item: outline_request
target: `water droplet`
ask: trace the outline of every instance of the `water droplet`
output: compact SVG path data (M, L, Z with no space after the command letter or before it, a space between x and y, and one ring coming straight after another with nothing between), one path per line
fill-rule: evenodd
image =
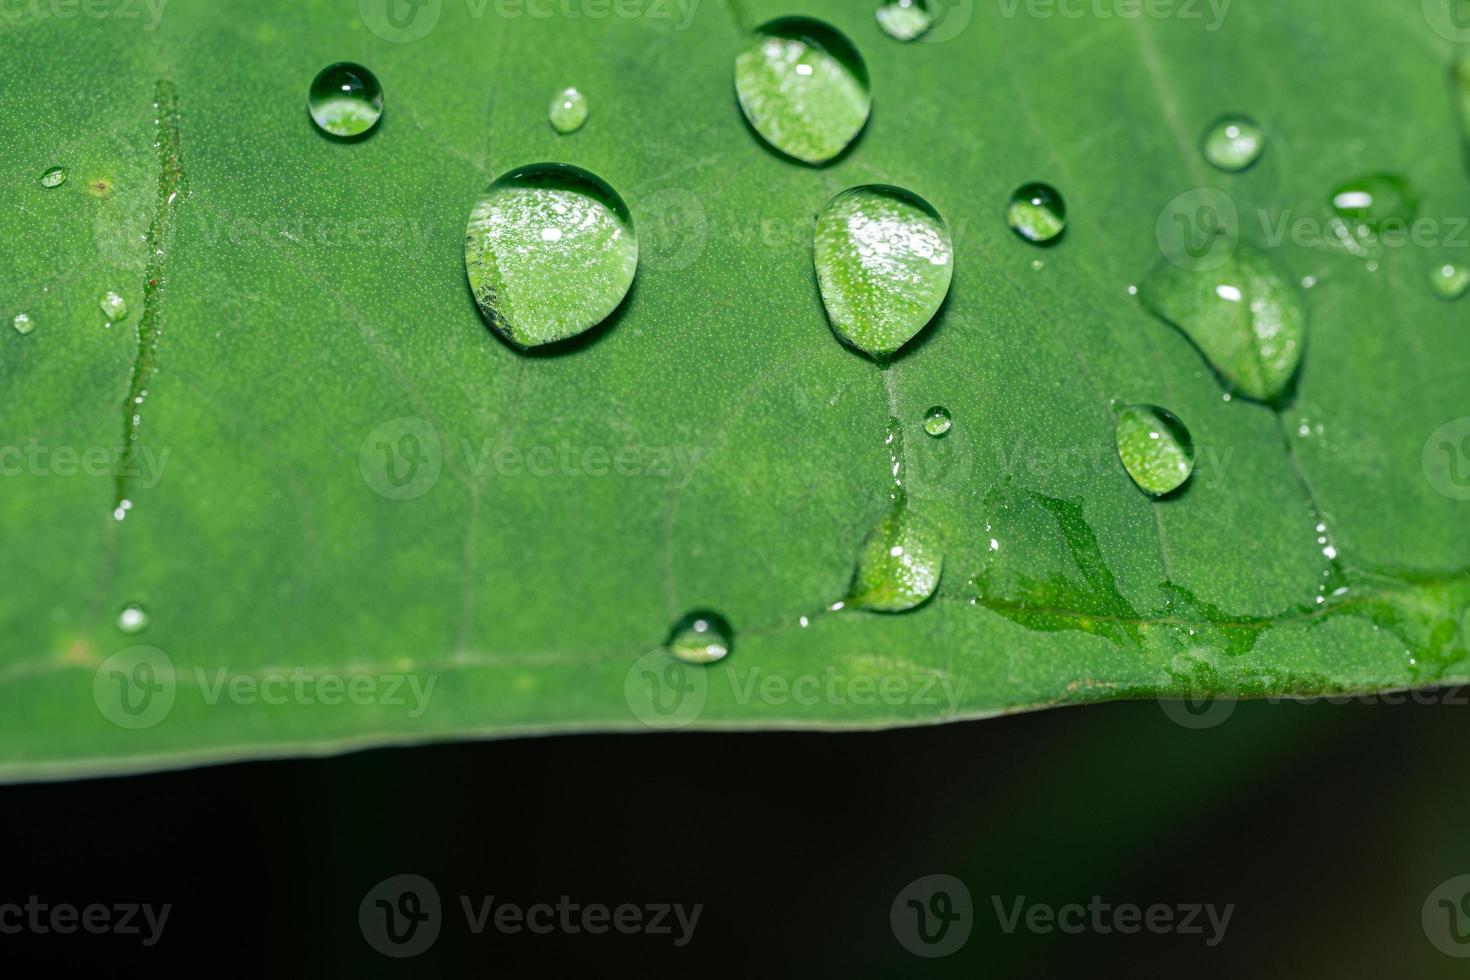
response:
M1045 183L1033 182L1020 187L1012 194L1007 211L1007 223L1018 235L1036 244L1048 244L1058 239L1064 233L1066 210L1063 198L1056 189Z
M119 614L117 622L118 629L125 634L134 635L142 632L147 629L151 621L147 612L141 605L134 603L124 607Z
M1119 455L1128 473L1140 488L1153 496L1163 496L1176 490L1189 479L1195 464L1195 452L1191 437L1185 425L1169 411L1153 405L1132 405L1120 409L1117 414L1116 438Z
M939 438L949 433L952 427L952 417L950 412L942 406L935 406L926 413L924 424L925 431L932 437Z
M638 244L629 210L619 194L594 174L566 164L538 164L512 170L494 181L470 215L466 240L466 266L471 288L482 312L493 328L509 341L521 347L544 345L580 334L606 319L622 302L631 287L638 266Z
M733 631L728 621L717 613L702 610L690 613L677 622L671 631L666 646L672 656L685 663L705 665L715 663L727 657L732 649Z
M755 31L736 58L735 77L739 105L750 124L767 143L784 154L810 164L820 164L835 158L856 138L866 124L871 107L868 70L854 45L833 27L811 18L791 17L771 21Z
M1181 331L1195 344L1230 388L1251 398L1271 403L1287 393L1297 374L1305 346L1306 314L1294 284L1267 255L1242 245L1225 263L1211 270L1188 271L1164 260L1148 274L1140 289L1140 300L1152 312Z
M384 111L384 98L381 85L371 71L357 64L342 62L327 67L317 75L309 90L308 107L313 121L324 133L342 139L362 138L376 127Z
M1405 178L1388 174L1373 174L1345 183L1332 192L1331 203L1335 212L1340 218L1357 226L1361 237L1376 233L1386 224L1392 224L1406 231L1418 211L1417 195Z
M17 333L24 335L31 333L34 328L34 324L30 316L24 313L20 313L15 316L13 322L13 326Z
M586 98L576 87L567 87L558 93L552 101L549 112L549 120L552 126L558 133L567 134L575 132L585 124L589 114L589 106Z
M1436 266L1431 270L1431 284L1436 294L1445 300L1455 300L1466 294L1470 289L1470 267L1463 264L1447 262Z
M65 182L67 178L67 171L63 168L58 166L48 169L40 178L40 182L43 187L50 188L54 188L59 186Z
M890 36L901 41L915 40L934 24L934 16L928 0L882 0L875 15L881 28Z
M898 350L928 324L945 300L953 277L953 246L945 221L931 205L908 190L884 185L868 185L841 192L827 204L816 223L814 255L821 294L833 329L847 344L881 358Z
M1222 171L1233 172L1243 171L1253 165L1261 157L1265 143L1265 134L1259 125L1247 116L1235 114L1222 117L1207 130L1202 145L1203 154L1209 163Z
M867 537L860 550L856 572L847 604L877 612L901 612L917 607L929 599L937 589L943 569L943 555L938 534L933 527L912 512L905 498L900 498Z
M128 315L128 307L124 298L118 293L110 290L99 299L99 306L109 321L118 321L126 319Z

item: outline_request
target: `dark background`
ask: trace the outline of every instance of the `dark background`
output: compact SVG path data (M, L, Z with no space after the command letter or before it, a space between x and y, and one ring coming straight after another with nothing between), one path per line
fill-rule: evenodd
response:
M652 735L559 737L369 752L340 758L246 764L115 780L0 788L0 823L5 843L0 901L172 903L160 943L145 950L136 936L0 935L0 967L167 967L232 974L269 968L291 975L503 975L649 972L657 975L1012 976L1158 976L1171 969L1207 976L1460 976L1470 963L1440 953L1424 934L1420 911L1435 886L1470 869L1462 692L1444 692L1436 705L1240 703L1222 724L1200 731L1178 725L1154 702L1112 704L923 729L867 734ZM680 950L669 936L470 934L458 901L461 894L519 903L704 903L692 942ZM1086 904L1094 893L1107 902L1235 904L1223 943L1209 949L1203 936L1003 933L992 900ZM408 872L429 877L443 898L445 922L436 945L414 960L389 960L370 949L357 924L358 903L380 879ZM973 897L974 930L966 946L947 959L922 960L903 950L889 925L889 905L910 880L941 871L964 879Z

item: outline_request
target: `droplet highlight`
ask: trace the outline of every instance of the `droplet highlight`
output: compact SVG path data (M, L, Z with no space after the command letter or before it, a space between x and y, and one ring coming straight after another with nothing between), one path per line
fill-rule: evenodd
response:
M902 494L869 534L861 547L852 587L845 605L876 612L895 613L910 610L926 602L936 591L942 574L944 559L939 535L935 528L912 511Z
M819 216L815 229L814 258L821 295L833 330L848 345L880 359L899 350L932 320L948 295L953 276L953 246L947 223L931 205L908 190L885 185L869 185L845 190L830 201Z
M1276 402L1289 392L1299 369L1305 346L1306 313L1295 284L1266 254L1240 244L1233 255L1216 269L1190 271L1163 260L1142 281L1138 296L1146 308L1190 339L1232 391L1262 402Z
M99 306L109 321L114 322L126 319L128 315L128 306L125 299L118 293L114 291L109 291L99 298Z
M1255 121L1244 115L1235 114L1225 116L1213 123L1204 136L1202 147L1204 157L1213 167L1226 172L1239 172L1248 169L1261 157L1265 147L1265 133Z
M509 172L495 180L470 215L466 236L466 269L473 295L487 321L503 338L525 349L574 337L601 323L617 309L631 288L638 265L638 244L629 210L617 192L593 173L569 165L552 163L527 166Z
M1013 193L1007 209L1007 221L1012 230L1024 239L1036 244L1053 244L1064 233L1066 226L1066 207L1060 192L1050 185L1038 182L1022 185Z
M734 633L728 621L718 613L702 610L688 614L677 622L671 630L666 647L673 657L685 663L700 665L713 664L726 658L732 650Z
M1430 280L1434 293L1441 298L1450 301L1458 299L1470 291L1470 266L1460 263L1447 262L1435 266L1431 271Z
M1334 211L1343 220L1375 234L1390 223L1405 231L1418 213L1418 195L1404 177L1390 174L1373 174L1343 183L1331 193L1331 204Z
M567 87L559 92L554 98L549 109L549 122L558 133L565 135L573 133L581 128L589 117L589 106L586 98L576 87Z
M39 180L42 186L46 188L55 188L65 183L67 176L67 171L62 167L58 166L49 169L43 173Z
M876 12L876 18L882 30L890 36L901 41L910 41L916 39L926 32L934 24L934 13L928 0L883 0Z
M127 605L120 611L117 622L118 629L125 634L134 635L142 632L147 629L151 621L149 614L141 605L134 603Z
M31 317L27 314L21 313L15 316L13 320L13 327L16 332L21 335L29 335L34 329L34 324Z
M1188 481L1195 467L1195 450L1189 431L1179 419L1166 409L1151 405L1130 405L1117 411L1116 443L1120 459L1131 478L1145 492L1157 497L1172 493Z
M866 124L871 108L869 78L864 61L852 42L830 25L811 18L792 17L773 20L756 30L736 57L735 80L738 100L746 119L765 142L785 155L810 164L822 164L836 157L851 144Z
M316 77L309 90L308 105L310 115L315 124L322 132L339 139L352 139L367 136L378 124L384 112L384 95L379 81L369 69L354 63L340 62L323 69Z
M951 413L945 408L941 406L934 406L925 413L924 426L925 431L930 437L941 438L949 433L953 424Z

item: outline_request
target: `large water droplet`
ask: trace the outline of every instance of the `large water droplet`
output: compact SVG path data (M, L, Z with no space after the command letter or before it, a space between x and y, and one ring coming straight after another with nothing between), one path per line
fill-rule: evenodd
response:
M20 313L15 316L13 322L13 326L17 333L24 335L31 333L34 328L34 324L30 316L24 313Z
M950 412L942 406L935 406L926 413L924 423L924 428L927 434L935 438L939 438L949 433L952 427L952 417Z
M736 57L735 74L738 101L749 123L766 142L788 156L812 164L821 164L837 156L854 140L865 125L871 108L868 73L860 53L844 35L825 23L810 18L793 17L774 20L760 27Z
M890 510L870 533L861 548L855 575L847 605L878 612L901 612L914 608L928 600L936 592L943 568L943 553L938 533L932 526L912 512L905 498L901 495Z
M1305 345L1306 314L1294 284L1271 259L1255 250L1240 244L1234 255L1217 268L1202 271L1184 270L1165 260L1151 271L1140 286L1139 297L1145 307L1186 334L1232 390L1261 401L1276 401L1288 392L1299 368Z
M1218 169L1229 172L1243 171L1255 163L1261 156L1265 145L1265 134L1259 125L1247 116L1236 114L1223 117L1215 122L1206 132L1202 146L1203 153L1207 161Z
M908 41L916 39L931 27L935 19L928 0L882 0L876 14L878 22L885 33L900 41Z
M43 173L40 179L42 186L48 188L54 188L59 186L65 182L67 178L67 173L64 168L58 166L49 169Z
M1470 289L1470 267L1462 263L1446 262L1432 267L1430 279L1435 294L1446 300L1455 300L1466 294Z
M309 90L308 107L313 122L324 132L341 140L363 137L375 128L383 114L384 100L381 85L371 71L357 64L342 62L327 67L317 75Z
M118 293L110 290L99 299L99 307L109 320L114 322L126 319L128 315L128 307L125 299Z
M1332 192L1331 203L1337 215L1347 221L1375 233L1390 222L1405 230L1416 216L1418 209L1417 194L1405 178L1389 174L1373 174L1344 183Z
M1043 244L1054 242L1066 229L1066 207L1061 194L1053 187L1045 183L1033 182L1020 187L1013 193L1007 209L1007 220L1010 227L1020 236L1034 243Z
M814 256L821 294L834 331L849 345L880 358L896 351L916 335L934 317L948 293L953 275L953 249L949 230L939 213L919 196L895 186L871 185L846 190L832 199L818 218L815 231Z
M1141 489L1155 496L1163 496L1176 490L1189 479L1195 464L1195 452L1191 436L1182 422L1166 409L1150 405L1132 405L1120 409L1117 414L1116 438L1119 455L1128 473Z
M544 345L580 334L606 319L622 302L632 285L638 264L638 244L631 217L620 195L597 176L567 164L538 164L512 170L495 181L470 214L466 240L466 266L471 288L484 316L504 338L522 347Z
M728 621L722 615L706 610L701 610L690 613L677 622L672 629L666 646L672 656L686 663L703 665L718 662L728 656L732 649L733 641L733 631Z
M151 621L148 613L141 605L134 603L126 606L120 611L117 622L117 626L120 631L126 634L132 635L140 633L147 629Z
M576 87L567 87L558 93L552 101L549 112L549 122L558 133L565 134L573 133L584 125L589 115L589 106L586 98Z

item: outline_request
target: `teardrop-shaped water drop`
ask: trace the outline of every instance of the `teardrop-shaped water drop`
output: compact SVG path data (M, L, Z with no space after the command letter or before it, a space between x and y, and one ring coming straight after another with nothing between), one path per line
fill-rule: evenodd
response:
M13 326L16 332L22 335L26 335L32 332L34 328L34 324L31 317L27 314L21 313L15 316L13 320Z
M515 169L496 179L471 213L466 234L466 268L473 294L486 320L506 339L522 348L547 344L578 335L602 322L619 307L632 285L638 265L638 243L628 208L616 191L594 174L566 164L538 164Z
M46 188L54 188L59 186L65 182L67 178L67 171L62 167L58 166L51 168L44 172L40 178L41 185Z
M1342 184L1331 193L1331 203L1334 211L1340 218L1375 233L1389 222L1405 230L1416 216L1418 209L1418 195L1404 177L1390 174L1372 174Z
M363 66L346 62L329 65L317 75L309 91L308 106L311 117L321 131L338 139L353 139L365 136L376 127L383 114L384 100L382 87L373 73Z
M1140 489L1154 496L1163 496L1176 490L1189 479L1195 464L1195 452L1191 436L1184 424L1169 411L1154 405L1130 405L1117 411L1116 443L1119 455L1126 470Z
M882 0L875 15L881 28L890 36L901 41L914 40L924 33L933 25L935 18L929 0Z
M701 610L690 613L678 621L671 630L666 646L671 655L685 663L703 665L715 663L727 657L732 650L734 633L728 621L722 615L706 610Z
M948 434L952 427L952 417L950 412L942 406L934 406L925 414L924 427L927 434L935 438L940 438Z
M929 599L936 591L942 574L944 558L939 534L929 523L913 513L906 499L901 496L870 533L862 545L847 605L878 612L901 612L917 607Z
M125 299L118 293L114 291L107 291L99 300L99 307L109 320L114 322L126 319L128 315L128 307Z
M141 605L133 603L127 605L120 611L117 622L118 629L125 634L134 635L142 632L147 629L151 621L148 613Z
M1293 281L1265 254L1240 244L1233 255L1217 268L1197 271L1183 269L1168 261L1159 262L1140 284L1138 296L1146 308L1184 333L1200 350L1231 390L1260 401L1275 402L1289 391L1297 373L1305 347L1306 313Z
M1232 114L1218 119L1206 132L1202 145L1203 154L1209 163L1222 171L1231 172L1243 171L1253 165L1262 155L1265 145L1265 133L1258 124L1246 115Z
M1435 294L1445 300L1455 300L1465 295L1470 289L1470 265L1456 262L1446 262L1435 266L1431 271L1430 281Z
M791 17L771 21L755 31L737 56L735 67L736 91L742 111L753 128L768 144L786 155L813 165L830 161L848 147L865 126L871 107L868 71L859 52L847 38L831 26L811 18Z
M585 124L589 115L589 106L586 98L576 87L566 87L554 97L549 110L549 122L558 133L565 135L575 132Z
M1049 184L1034 182L1022 186L1013 193L1007 209L1007 220L1010 227L1024 239L1037 244L1048 244L1056 241L1066 229L1066 212L1065 203L1060 193Z
M845 190L830 201L819 216L815 230L814 257L821 294L833 329L843 341L868 354L881 357L897 351L929 323L944 302L953 278L953 248L948 226L936 210L923 199L904 189L883 185L869 185Z

